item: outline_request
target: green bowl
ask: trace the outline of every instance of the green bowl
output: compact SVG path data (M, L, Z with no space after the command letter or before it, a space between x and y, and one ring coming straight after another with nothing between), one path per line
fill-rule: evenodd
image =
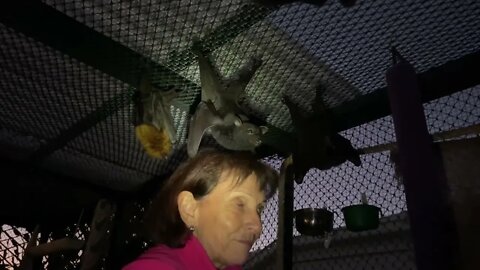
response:
M381 209L375 206L366 204L360 204L356 205L353 205L342 208L341 210L343 213L347 229L354 232L358 232L362 231L371 230L378 228L379 224L379 217Z

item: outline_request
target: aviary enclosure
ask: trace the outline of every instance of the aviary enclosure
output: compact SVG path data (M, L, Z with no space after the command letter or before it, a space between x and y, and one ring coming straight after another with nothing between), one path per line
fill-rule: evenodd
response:
M264 231L244 269L478 269L480 193L480 71L480 1L383 1L361 0L278 1L256 0L245 1L69 0L0 1L0 203L0 269L118 269L150 245L142 236L141 219L152 195L178 164L205 146L250 151L284 173L278 194L270 201L262 215ZM313 223L308 209L316 209Z

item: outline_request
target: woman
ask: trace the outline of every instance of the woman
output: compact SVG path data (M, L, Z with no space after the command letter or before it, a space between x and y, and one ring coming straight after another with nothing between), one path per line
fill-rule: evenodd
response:
M151 234L151 238L157 245L148 250L135 261L126 266L123 270L161 270L166 269L170 270L197 269L204 270L213 269L241 269L241 265L247 260L250 249L260 235L262 227L260 217L265 201L272 196L275 191L278 181L278 173L270 167L258 161L250 153L227 153L215 151L203 151L179 167L168 180L152 203L145 220Z

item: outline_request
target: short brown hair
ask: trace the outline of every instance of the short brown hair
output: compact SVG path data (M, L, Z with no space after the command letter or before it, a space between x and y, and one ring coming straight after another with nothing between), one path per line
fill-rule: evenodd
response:
M179 247L184 245L185 239L188 233L188 229L182 220L179 213L177 203L177 197L181 191L188 191L192 193L196 200L210 193L220 180L221 173L227 171L233 171L237 177L237 183L240 183L250 175L254 173L261 189L268 200L275 192L278 184L279 177L277 172L269 166L256 159L253 154L246 152L227 152L215 150L203 150L194 157L179 166L165 183L160 191L152 202L144 220L149 237L155 244L162 243L172 247Z

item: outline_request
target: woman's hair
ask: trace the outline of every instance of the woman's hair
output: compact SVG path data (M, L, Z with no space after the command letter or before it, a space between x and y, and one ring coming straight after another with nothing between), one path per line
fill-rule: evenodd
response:
M232 172L237 178L238 185L253 173L255 175L261 189L268 200L275 192L278 184L279 177L277 172L269 166L258 160L250 153L244 152L223 152L216 150L204 150L178 167L175 171L165 183L160 191L152 202L144 220L149 238L154 244L162 243L172 247L178 247L183 246L189 231L180 216L177 204L177 198L180 192L185 191L190 191L197 200L210 193L217 184L221 181L220 177L223 172Z

